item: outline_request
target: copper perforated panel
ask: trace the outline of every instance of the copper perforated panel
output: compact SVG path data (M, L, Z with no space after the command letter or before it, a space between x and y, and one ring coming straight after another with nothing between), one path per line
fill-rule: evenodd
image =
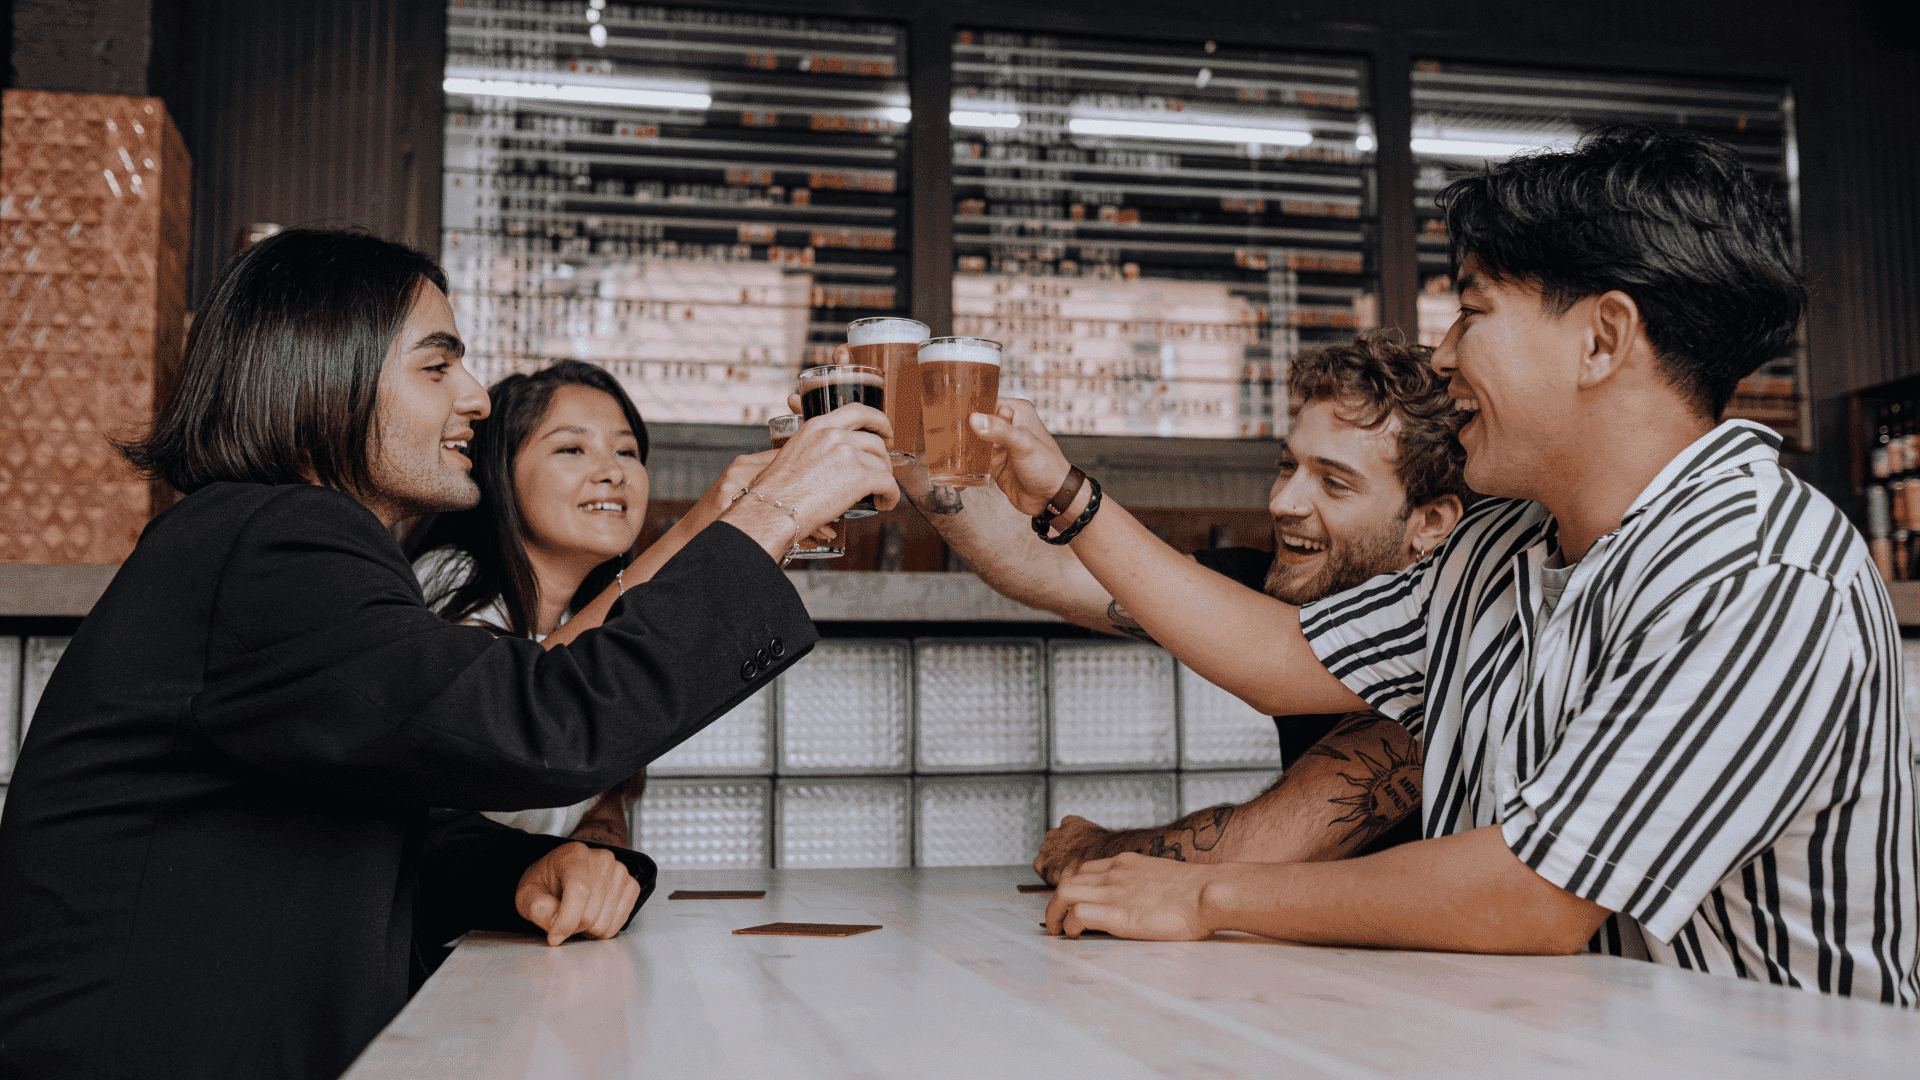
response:
M160 500L106 441L142 430L177 366L181 347L188 226L189 162L183 145L158 98L8 90L4 96L0 165L0 399L0 562L107 563L123 561Z

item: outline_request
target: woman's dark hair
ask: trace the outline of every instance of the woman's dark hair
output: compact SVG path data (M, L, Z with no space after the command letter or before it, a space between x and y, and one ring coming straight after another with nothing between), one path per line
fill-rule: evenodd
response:
M446 291L448 281L437 263L411 248L358 231L289 229L251 245L225 267L188 332L178 387L162 407L148 435L119 445L134 467L186 494L217 481L281 484L317 483L347 491L370 491L369 450L376 423L379 379L391 346L424 282Z
M1477 497L1464 478L1466 455L1456 435L1467 418L1447 393L1447 381L1432 371L1430 347L1404 343L1396 330L1366 332L1348 343L1326 345L1297 357L1288 365L1288 384L1299 406L1319 399L1332 403L1345 421L1363 429L1373 430L1398 416L1396 474L1406 492L1405 509L1410 512L1451 493L1469 507Z
M471 475L482 495L477 508L440 514L417 523L406 545L410 557L448 547L472 559L465 573L423 582L428 602L448 621L461 621L500 601L509 633L528 638L534 634L537 586L525 545L527 528L515 487L515 467L519 453L546 418L555 392L563 386L582 386L609 394L619 405L638 444L643 466L649 453L648 433L641 415L617 380L601 367L575 360L562 360L533 373L508 375L490 387L491 414L478 425L469 449L473 464ZM602 591L628 559L630 552L606 561L588 575L566 608L576 610Z
M1793 265L1776 202L1753 180L1733 146L1681 129L1616 123L1594 129L1571 151L1517 157L1455 182L1440 193L1456 277L1463 258L1472 254L1495 279L1537 282L1548 312L1561 315L1580 299L1619 289L1633 298L1669 378L1702 415L1718 419L1741 379L1781 352L1797 325L1806 294Z

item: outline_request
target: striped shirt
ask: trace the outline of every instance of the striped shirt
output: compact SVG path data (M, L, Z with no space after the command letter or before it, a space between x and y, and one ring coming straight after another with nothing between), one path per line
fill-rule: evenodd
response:
M1539 503L1486 499L1430 558L1304 609L1304 633L1328 669L1369 703L1410 728L1425 744L1424 831L1429 838L1497 824L1515 855L1550 882L1615 912L1589 945L1591 950L1913 1007L1920 998L1920 907L1912 735L1903 717L1899 639L1889 600L1860 536L1830 502L1778 465L1778 436L1751 422L1726 421L1670 462L1630 506L1619 529L1597 541L1572 569L1558 604L1543 619L1543 568L1559 562L1556 522Z

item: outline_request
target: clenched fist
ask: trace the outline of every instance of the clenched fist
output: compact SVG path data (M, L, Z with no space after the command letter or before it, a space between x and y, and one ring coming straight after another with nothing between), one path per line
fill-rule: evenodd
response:
M548 945L558 945L576 935L596 940L614 937L625 924L641 894L641 886L612 852L572 841L554 849L524 871L515 893L516 910L525 918L546 932Z

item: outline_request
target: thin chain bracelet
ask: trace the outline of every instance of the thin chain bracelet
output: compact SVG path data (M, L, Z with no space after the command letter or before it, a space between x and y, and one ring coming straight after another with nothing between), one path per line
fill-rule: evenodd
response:
M743 486L740 492L730 500L729 506L734 505L742 495L751 495L762 502L787 512L793 520L794 532L783 562L791 558L798 545L801 533L796 510L764 495L754 490L749 486Z

